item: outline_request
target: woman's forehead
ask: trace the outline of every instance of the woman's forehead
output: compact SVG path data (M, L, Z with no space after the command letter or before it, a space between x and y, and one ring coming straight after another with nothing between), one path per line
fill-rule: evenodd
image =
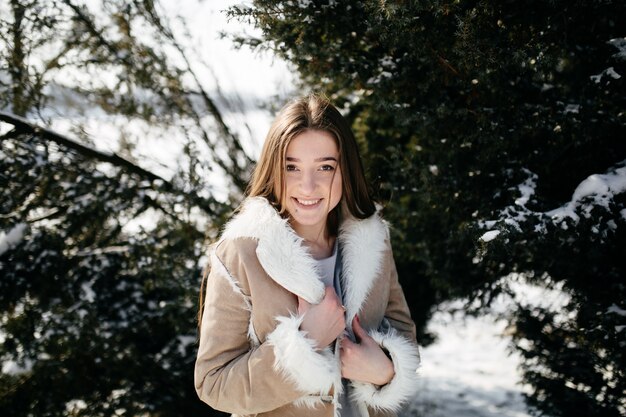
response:
M291 140L287 148L286 157L292 160L320 160L324 158L336 158L339 152L335 138L331 133L320 130L308 130L299 134Z

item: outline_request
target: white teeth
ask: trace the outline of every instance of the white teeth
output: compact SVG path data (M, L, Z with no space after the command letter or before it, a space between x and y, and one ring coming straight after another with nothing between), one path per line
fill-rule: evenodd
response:
M296 199L300 204L308 206L309 205L313 205L318 203L321 199L313 200L306 200Z

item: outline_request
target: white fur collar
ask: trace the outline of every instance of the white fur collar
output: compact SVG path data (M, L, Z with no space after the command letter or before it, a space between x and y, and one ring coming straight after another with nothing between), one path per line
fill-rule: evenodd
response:
M298 236L285 219L281 217L264 197L253 197L245 200L240 210L226 226L221 239L248 237L258 239L257 254L260 263L271 278L281 286L311 303L319 303L324 295L324 286L316 271L315 262L302 242L302 238ZM367 296L377 275L383 266L388 230L386 225L377 214L366 219L357 219L346 214L339 230L339 239L342 250L343 270L343 281L348 323L356 315Z

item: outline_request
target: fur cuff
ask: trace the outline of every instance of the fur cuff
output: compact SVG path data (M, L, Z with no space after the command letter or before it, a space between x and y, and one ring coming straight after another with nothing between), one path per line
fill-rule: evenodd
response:
M306 333L299 329L302 320L302 316L293 316L289 317L277 317L278 324L275 330L268 335L267 340L274 347L275 359L274 368L285 374L290 381L294 382L298 389L308 394L327 394L331 389L336 381L340 380L340 370L335 358L329 347L320 351L316 351L316 344L313 340L306 337Z
M393 329L385 334L377 331L370 332L370 336L381 346L389 352L394 366L395 374L392 380L382 387L378 387L373 384L355 381L351 381L352 389L351 395L353 399L366 405L376 410L388 410L396 412L418 391L417 369L420 363L418 347L399 334Z

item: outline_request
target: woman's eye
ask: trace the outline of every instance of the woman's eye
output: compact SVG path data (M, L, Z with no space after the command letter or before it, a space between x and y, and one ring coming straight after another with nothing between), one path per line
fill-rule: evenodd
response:
M296 169L297 169L295 165L294 165L288 164L290 165L286 165L286 171L296 171Z
M320 169L323 171L332 171L334 170L334 166L330 165L323 165Z

